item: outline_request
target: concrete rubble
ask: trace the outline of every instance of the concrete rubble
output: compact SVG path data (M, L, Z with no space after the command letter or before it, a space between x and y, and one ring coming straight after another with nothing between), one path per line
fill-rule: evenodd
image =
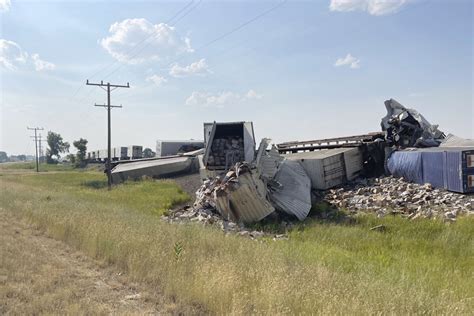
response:
M370 212L376 213L380 217L390 214L398 214L413 219L421 217L426 218L441 218L455 222L457 216L462 214L469 215L474 215L474 199L467 195L459 194L433 188L430 184L421 185L407 182L402 178L396 178L389 176L378 178L361 180L341 188L328 190L322 194L323 200L336 207L344 209L351 213Z

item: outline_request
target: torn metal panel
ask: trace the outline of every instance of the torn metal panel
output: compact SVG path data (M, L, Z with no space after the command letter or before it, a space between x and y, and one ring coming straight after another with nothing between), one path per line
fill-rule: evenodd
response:
M275 210L266 197L266 185L260 178L259 173L257 169L252 169L249 164L243 163L238 163L228 171L225 175L221 175L211 180L205 180L202 187L196 193L196 197L195 207L205 207L208 205L214 208L226 219L234 221L247 222L253 222L261 220Z
M297 217L300 221L306 218L311 208L311 181L304 169L297 161L287 160L282 161L274 179L279 185L272 185L270 192L270 198L274 205L280 210Z
M228 190L219 190L215 192L216 203L216 207L219 212L226 219L238 222L243 222L245 223L259 221L274 211L274 207L267 201L265 197L262 197L256 188L257 187L256 183L258 180L253 177L250 173L246 173L238 177L238 182L230 184Z
M112 179L115 184L130 179L138 179L144 176L151 177L158 177L180 173L197 171L197 158L193 157L176 157L172 158L134 162L132 162L118 165L112 169Z
M382 130L386 132L386 140L390 146L394 145L395 146L404 148L409 147L437 147L445 137L444 133L438 130L438 125L432 125L419 113L415 110L406 108L394 99L391 99L384 102L388 114L382 119L381 124Z
M260 144L256 155L255 164L260 171L263 178L267 180L271 180L275 175L278 169L278 167L283 158L279 153L277 149L273 144L272 148L268 151L266 150L271 142L271 139L263 138Z
M278 170L278 168L280 164L284 158L280 155L276 147L273 145L271 149L264 155L262 157L260 163L260 169L262 176L266 179L273 179L276 174Z

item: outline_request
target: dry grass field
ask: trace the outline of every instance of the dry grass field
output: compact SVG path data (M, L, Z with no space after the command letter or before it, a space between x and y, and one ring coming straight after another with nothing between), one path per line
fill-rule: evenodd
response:
M159 293L167 299L174 298L179 306L188 306L190 314L202 311L219 314L439 314L470 314L474 308L474 218L461 218L450 224L434 220L409 221L398 217L377 218L370 216L359 217L350 222L340 223L309 219L289 233L291 239L276 241L266 239L255 241L235 236L225 235L219 230L198 225L173 225L161 222L158 215L168 208L186 201L189 197L171 181L140 181L117 186L110 193L104 188L105 178L101 173L72 171L37 174L9 171L0 173L1 194L0 199L2 218L14 218L53 238L68 244L72 252L79 250L88 257L101 263L102 268L124 272L127 282L133 282L144 293ZM4 296L35 277L37 267L23 267L31 279L20 276L12 282L10 276L20 263L42 254L27 257L2 249L4 253L0 269L0 301L7 301ZM54 309L44 310L45 314L81 311L128 313L127 306L109 304L106 298L86 306L79 298L76 303L65 294L58 293L47 298ZM35 291L23 291L26 298L8 299L9 305L2 305L2 313L42 312L42 306L29 303L22 307L17 303L22 299L34 302ZM51 275L52 283L38 286L39 292L68 290L66 284L54 281L62 276ZM139 314L157 306L152 302L139 303L130 307ZM2 234L7 244L17 240L22 246L26 241L12 235L12 229ZM386 231L371 231L370 227L385 224ZM83 291L89 281L85 280L77 291ZM182 252L176 253L176 244L182 245Z

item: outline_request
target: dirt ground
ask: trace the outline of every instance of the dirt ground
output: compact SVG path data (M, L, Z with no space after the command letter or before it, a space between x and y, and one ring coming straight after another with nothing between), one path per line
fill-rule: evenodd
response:
M186 311L169 300L165 301L158 291L129 282L124 274L109 267L104 266L63 243L50 238L0 209L0 315L11 314L145 314L176 314Z

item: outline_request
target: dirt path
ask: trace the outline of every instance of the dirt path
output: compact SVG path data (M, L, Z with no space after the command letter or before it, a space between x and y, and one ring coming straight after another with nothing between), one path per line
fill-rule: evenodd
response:
M142 288L136 284L130 283L124 275L111 268L101 267L99 263L74 250L63 243L47 237L40 232L21 222L11 215L0 209L0 315L7 314L143 314L172 314L179 313L177 306L169 302L165 303L161 295L156 291Z

